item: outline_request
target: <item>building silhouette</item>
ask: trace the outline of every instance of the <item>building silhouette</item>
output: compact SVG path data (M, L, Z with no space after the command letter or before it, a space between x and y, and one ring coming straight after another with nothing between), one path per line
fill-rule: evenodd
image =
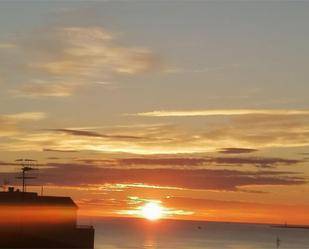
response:
M22 192L11 187L6 191L0 192L0 248L84 248L90 249L94 248L94 228L91 226L84 226L82 227L77 225L77 213L78 207L70 197L40 196L36 193L30 192Z

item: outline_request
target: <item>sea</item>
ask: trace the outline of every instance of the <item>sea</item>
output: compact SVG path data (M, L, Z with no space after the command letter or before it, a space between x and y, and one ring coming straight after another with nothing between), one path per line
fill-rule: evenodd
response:
M161 220L153 222L141 219L108 218L96 219L91 222L96 230L95 245L95 249L274 249L278 248L295 249L309 249L309 229L281 228L276 227L266 224L245 224L217 222L185 221L175 220Z

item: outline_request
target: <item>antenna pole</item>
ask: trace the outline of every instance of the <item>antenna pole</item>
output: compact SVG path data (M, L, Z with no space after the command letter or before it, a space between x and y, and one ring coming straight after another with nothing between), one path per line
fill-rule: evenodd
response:
M22 181L22 192L25 193L26 191L26 179L33 179L37 177L30 176L26 176L26 172L29 171L37 170L37 168L33 168L33 162L35 162L35 160L29 159L19 159L15 161L17 161L21 162L21 167L22 165L21 171L22 169L22 175L20 177L16 177L17 179L21 179Z
M22 171L22 192L25 192L25 171L23 166Z

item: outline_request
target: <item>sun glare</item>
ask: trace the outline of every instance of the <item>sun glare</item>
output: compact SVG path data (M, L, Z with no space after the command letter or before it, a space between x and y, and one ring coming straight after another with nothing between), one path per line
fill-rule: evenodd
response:
M142 208L142 214L146 219L154 221L160 219L162 217L162 213L163 209L161 205L157 203L153 202L148 202L150 203L146 203Z

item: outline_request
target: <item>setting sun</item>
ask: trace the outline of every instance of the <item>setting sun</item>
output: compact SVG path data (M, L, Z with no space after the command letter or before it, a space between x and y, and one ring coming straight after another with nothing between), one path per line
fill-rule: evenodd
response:
M157 203L153 202L148 202L150 203L146 203L142 208L142 214L146 219L151 220L157 220L161 218L162 216L162 211L163 209L161 205Z
M309 0L43 0L0 0L0 249L29 249L33 248L66 249L164 249L309 249L309 69Z

